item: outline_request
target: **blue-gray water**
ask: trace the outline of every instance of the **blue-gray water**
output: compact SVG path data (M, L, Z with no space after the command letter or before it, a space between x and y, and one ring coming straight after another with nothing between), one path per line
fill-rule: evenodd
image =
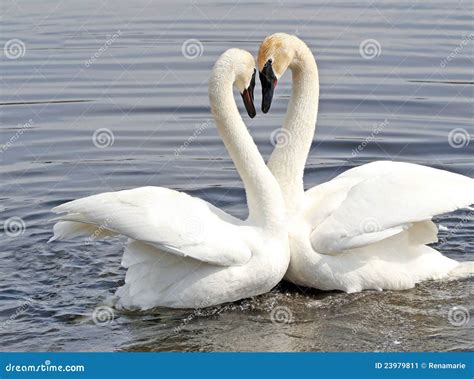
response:
M0 2L1 145L0 224L17 222L21 229L0 233L0 350L139 350L222 351L233 350L338 351L343 350L386 351L437 350L447 351L472 349L473 321L453 319L454 314L473 307L472 280L425 283L410 291L351 294L300 289L283 284L268 294L223 307L194 311L116 312L113 321L95 324L90 316L124 281L124 270L120 267L122 239L85 243L81 240L47 244L53 224L50 208L63 202L96 193L148 185L163 186L185 191L203 198L242 218L246 213L243 187L214 127L208 107L207 78L216 57L228 47L241 47L255 54L264 36L279 31L298 34L314 50L320 70L321 94L317 131L307 166L306 187L316 185L353 166L379 159L393 159L425 164L474 177L472 1L373 2L321 1L245 1L228 3L211 1L5 1ZM441 225L439 249L457 260L474 260L474 219L467 211L437 218ZM271 113L244 120L266 158L272 150L271 133L281 124L290 92L290 75L286 75L278 86ZM291 311L291 323L273 323L271 315L276 308ZM260 103L260 89L257 82L256 103ZM95 138L105 127L105 139Z

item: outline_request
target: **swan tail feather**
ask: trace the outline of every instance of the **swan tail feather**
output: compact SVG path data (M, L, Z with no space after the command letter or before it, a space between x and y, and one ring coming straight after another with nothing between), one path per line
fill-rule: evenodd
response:
M338 274L344 291L356 289L355 292L365 289L376 289L399 290L408 289L423 281L444 279L448 277L450 272L454 270L459 266L458 262L443 255L432 247L421 244L415 244L409 230L374 244L360 248L344 253L341 259L346 261L352 259L361 266L349 273L343 268ZM424 224L423 228L432 228ZM433 232L426 234L427 238Z
M471 261L467 262L460 262L459 265L449 272L448 277L449 280L457 280L472 277L474 276L474 261Z
M191 258L183 258L160 250L154 247L141 242L130 239L126 245L122 260L122 266L127 268L125 280L125 285L119 288L116 293L118 300L116 305L118 308L146 310L159 306L170 306L176 308L190 308L182 306L184 303L180 297L184 290L181 284L183 279L187 279L191 278L198 268L202 268L203 263Z
M59 221L54 225L53 230L53 235L48 241L48 243L58 240L64 240L72 238L80 237L84 237L91 241L91 242L97 239L105 238L117 235L116 234L102 226L98 226L91 224L81 222L69 221Z

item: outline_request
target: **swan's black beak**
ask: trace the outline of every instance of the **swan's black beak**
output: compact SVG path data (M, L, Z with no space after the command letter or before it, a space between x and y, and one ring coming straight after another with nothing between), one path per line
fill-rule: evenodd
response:
M249 86L249 87L243 91L242 96L245 107L248 114L250 118L254 118L256 114L256 111L254 103L254 96L255 78L256 72L255 69Z
M276 88L277 81L276 77L273 71L272 65L272 61L270 58L265 64L262 70L259 74L260 79L262 88L262 104L261 108L263 113L267 113L269 110L272 102L275 86Z

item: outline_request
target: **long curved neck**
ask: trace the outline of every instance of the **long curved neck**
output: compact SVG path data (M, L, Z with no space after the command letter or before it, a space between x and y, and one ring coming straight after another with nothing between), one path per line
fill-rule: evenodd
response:
M238 172L244 183L249 211L249 220L268 229L280 232L284 222L285 206L279 185L266 165L243 121L238 110L233 94L234 73L232 69L221 64L215 67L211 76L209 86L209 94L211 109L215 119L217 127L230 156L233 161Z
M284 120L283 127L288 133L289 141L285 146L276 146L268 162L268 166L280 185L287 208L289 213L295 212L302 206L304 197L304 189L303 178L305 165L311 146L315 130L319 98L319 79L317 66L313 55L309 48L298 39L295 43L295 56L289 67L292 72L292 92L287 112Z

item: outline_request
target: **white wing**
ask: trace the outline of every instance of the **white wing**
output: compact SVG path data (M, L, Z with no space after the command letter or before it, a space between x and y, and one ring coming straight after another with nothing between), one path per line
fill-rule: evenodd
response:
M242 228L238 228L243 222L229 215L201 199L195 198L183 193L159 187L143 187L134 189L100 194L80 199L63 204L54 208L53 213L67 213L57 219L61 220L55 225L53 240L84 235L93 238L114 234L120 234L155 247L162 251L185 257L189 257L212 264L224 266L244 264L250 260L252 254L242 235Z
M417 243L433 242L432 236L436 236L437 231L430 221L433 216L453 211L474 204L474 179L445 171L408 163L394 162L374 162L348 171L340 175L330 182L314 188L307 192L311 205L307 213L311 219L313 227L310 238L312 246L319 253L331 254L372 244L411 228L418 233L411 233Z

